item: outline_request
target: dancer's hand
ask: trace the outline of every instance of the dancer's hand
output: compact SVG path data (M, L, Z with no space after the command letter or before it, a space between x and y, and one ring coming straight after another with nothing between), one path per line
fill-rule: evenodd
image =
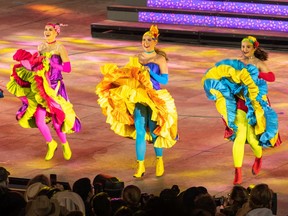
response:
M139 54L138 56L139 62L140 64L144 65L148 63L147 58L146 60L143 54Z
M58 64L54 62L53 61L51 58L49 60L50 66L57 69L62 71L63 70L63 66Z
M150 68L148 66L144 66L144 70L148 72L150 75Z

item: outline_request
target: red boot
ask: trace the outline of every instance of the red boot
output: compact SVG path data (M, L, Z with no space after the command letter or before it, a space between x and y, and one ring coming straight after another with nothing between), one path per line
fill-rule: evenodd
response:
M252 173L253 175L257 175L260 171L262 164L262 157L258 158L256 156L254 163L252 167Z
M236 168L238 167L235 167L235 175L233 183L235 185L240 185L242 182L242 168L240 167Z

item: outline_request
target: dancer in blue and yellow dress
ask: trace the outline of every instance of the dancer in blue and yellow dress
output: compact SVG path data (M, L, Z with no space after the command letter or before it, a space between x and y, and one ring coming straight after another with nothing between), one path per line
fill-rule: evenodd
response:
M278 146L282 143L278 131L278 117L276 113L271 107L267 96L268 90L267 82L274 82L275 76L264 62L268 59L268 53L259 48L259 43L255 37L249 36L244 38L241 43L241 49L243 56L239 59L226 59L216 63L214 67L210 68L202 79L202 83L209 99L214 100L217 110L221 114L226 126L225 137L234 142L233 147L233 156L235 171L235 175L233 184L242 184L242 166L244 154L245 143L249 144L255 156L255 160L251 170L254 175L259 174L262 163L262 148Z
M81 125L80 121L73 110L73 106L70 102L66 91L61 71L71 73L71 64L66 50L63 44L55 40L60 32L60 24L46 23L44 31L45 42L38 46L38 51L32 55L31 53L21 49L17 51L12 58L20 63L14 65L10 79L7 85L7 90L12 94L16 96L22 101L22 105L16 114L16 118L21 126L25 128L38 128L45 139L48 149L44 160L51 160L57 147L57 142L53 139L49 128L47 124L51 121L60 141L62 144L64 159L69 160L72 154L69 144L66 138L66 134L80 131Z
M96 86L96 93L99 97L98 102L104 114L107 118L106 122L110 124L112 129L115 133L124 137L129 137L136 140L136 155L138 167L134 175L135 179L143 176L145 172L145 167L144 163L146 150L146 141L153 143L156 156L156 176L162 176L164 173L163 148L171 148L177 141L178 136L177 125L178 117L173 98L166 89L161 89L160 84L164 85L168 83L168 76L167 57L166 53L156 48L158 41L159 32L157 26L152 25L149 31L145 32L142 38L142 46L144 51L136 56L130 58L130 62L122 68L118 68L115 64L106 64L100 69L105 78Z

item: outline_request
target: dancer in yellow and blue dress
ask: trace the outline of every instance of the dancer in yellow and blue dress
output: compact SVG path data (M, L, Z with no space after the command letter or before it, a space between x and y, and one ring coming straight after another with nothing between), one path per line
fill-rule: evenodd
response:
M268 59L268 53L259 47L259 43L254 36L249 36L242 39L241 45L242 57L239 59L226 59L216 63L214 67L210 68L202 79L202 83L209 99L214 100L217 110L221 115L226 125L225 137L234 142L232 150L235 170L235 175L233 184L242 184L242 166L244 154L245 143L249 144L255 156L255 160L251 170L254 175L259 174L262 163L262 148L278 146L282 143L278 131L278 117L276 113L271 107L267 96L268 90L267 82L274 82L275 76L264 62Z
M102 109L103 113L107 118L106 122L110 124L112 129L115 133L125 137L136 139L136 155L138 167L134 175L135 179L143 176L145 172L145 165L144 165L146 149L146 141L153 143L156 156L156 176L162 176L164 173L163 148L170 148L176 143L178 138L177 125L178 117L173 98L166 89L161 89L160 83L164 85L168 83L168 76L167 57L166 53L156 48L158 41L159 32L156 25L152 25L149 31L145 32L142 38L142 42L143 52L135 56L130 58L130 62L123 68L119 68L114 64L107 64L101 68L104 78L96 87L96 92L99 97L98 102Z
M60 33L60 24L46 23L44 31L45 41L38 46L38 51L33 54L21 49L17 50L13 57L19 63L14 65L7 88L8 91L16 96L22 101L22 105L16 114L16 118L21 126L25 128L32 128L37 127L45 139L47 144L48 149L44 160L51 160L53 157L58 144L52 137L50 130L47 124L51 121L61 143L62 143L63 155L66 160L70 160L72 153L68 142L66 138L66 134L80 131L81 125L80 121L73 110L73 106L70 102L66 91L61 71L71 73L71 66L67 51L62 43L56 40L57 37Z

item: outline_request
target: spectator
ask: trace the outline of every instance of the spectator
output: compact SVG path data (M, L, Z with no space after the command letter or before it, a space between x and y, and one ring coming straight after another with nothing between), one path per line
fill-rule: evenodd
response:
M27 186L29 186L37 182L43 183L42 184L47 186L51 186L51 183L49 178L47 178L49 177L43 174L39 174L35 176L28 181Z
M272 207L272 202L273 192L269 187L267 184L257 184L251 191L249 201L249 206L251 210L247 213L247 216L255 216L259 215L264 216L272 216L273 214L271 209Z
M238 185L235 185L232 189L227 201L228 201L227 205L223 209L219 210L225 215L228 216L232 216L236 215L237 211L243 206L244 202L245 204L248 200L249 194L247 189L242 186Z
M86 216L92 215L92 209L90 203L91 199L93 196L93 191L90 179L88 178L81 178L74 182L74 183L72 188L73 192L77 193L82 199L84 203L85 207L85 212Z
M54 195L50 198L52 199L56 199L59 202L60 206L61 206L68 210L68 212L75 211L81 211L84 215L85 213L85 206L83 201L81 197L76 193L72 191L66 190L62 191L59 191L53 194Z
M182 195L183 196L182 198L183 210L181 211L184 211L183 214L187 214L195 207L195 203L194 203L197 197L201 195L208 194L208 192L206 188L202 186L198 187L193 186L193 187L188 188Z
M36 198L36 197L39 193L40 191L45 190L50 190L50 187L46 186L48 185L43 184L40 182L36 182L28 186L26 190L25 189L24 197L26 201L27 202Z
M169 215L179 215L179 213L176 207L177 207L177 196L180 190L179 189L177 185L173 185L171 189L165 189L161 191L159 196L160 198L161 203L162 211L163 214L168 216Z
M95 215L100 216L110 216L112 215L112 211L111 206L110 199L107 193L105 192L100 192L93 196L92 201L91 199L91 204Z
M26 209L26 216L48 216L52 215L59 216L66 216L68 212L65 208L60 206L59 202L55 199L50 199L46 196L44 195L40 195L35 198L35 199L28 202Z
M140 200L141 202L141 190L135 185L128 185L123 189L122 198L126 203L127 206L134 212L135 212L140 209L141 205Z
M207 193L205 194L201 194L196 197L194 201L194 207L190 213L190 215L194 215L194 211L198 211L200 209L205 211L206 213L203 215L209 215L209 212L211 216L215 216L216 214L216 205L212 196Z
M236 215L237 216L255 216L259 215L264 216L272 216L273 214L271 209L272 207L272 203L273 191L269 188L267 184L259 184L257 185L251 189L250 195L248 201L243 205L241 209L239 209Z
M10 172L5 169L4 167L0 167L0 211L1 215L9 216L13 216L18 215L21 213L25 211L26 203L26 202L22 194L18 192L14 191L13 191L8 188L9 180L8 176L10 175Z

